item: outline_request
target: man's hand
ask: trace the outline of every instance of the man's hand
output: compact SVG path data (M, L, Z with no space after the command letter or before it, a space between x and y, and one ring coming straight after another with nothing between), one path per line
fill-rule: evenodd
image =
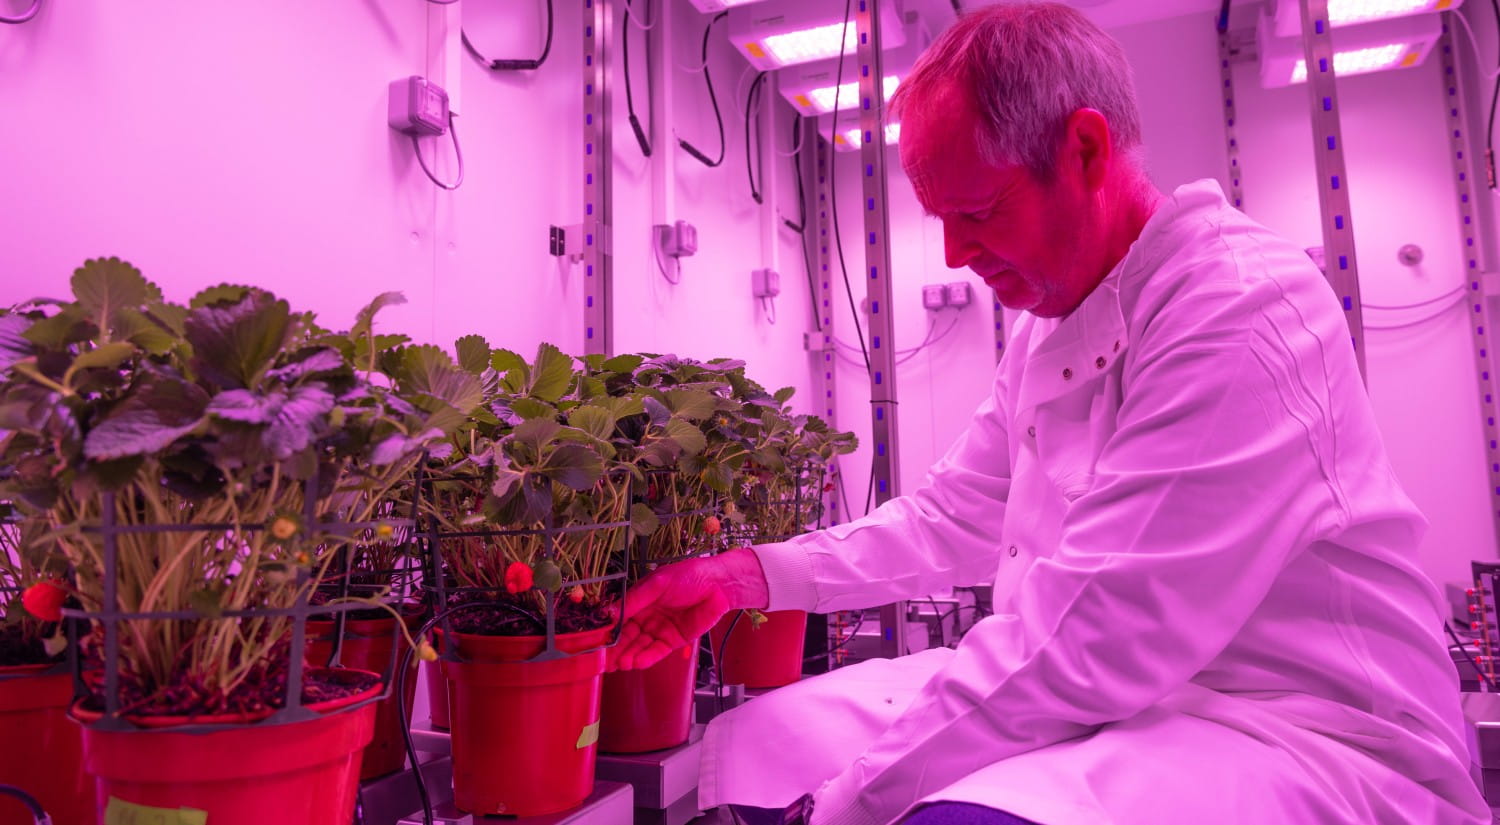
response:
M672 652L689 644L706 632L728 611L743 608L765 608L769 600L767 584L758 560L748 548L741 548L718 556L692 559L664 566L643 580L629 592L624 606L625 618L619 642L609 653L610 668L616 670L646 669Z

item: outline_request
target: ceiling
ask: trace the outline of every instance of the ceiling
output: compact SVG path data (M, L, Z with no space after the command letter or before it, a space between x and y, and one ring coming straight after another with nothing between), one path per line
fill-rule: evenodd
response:
M1217 12L1220 8L1220 0L1062 0L1068 4L1078 8L1103 28L1113 28L1193 14L1208 14ZM962 7L967 10L995 4L1007 0L960 0ZM1235 7L1257 5L1263 0L1232 0Z

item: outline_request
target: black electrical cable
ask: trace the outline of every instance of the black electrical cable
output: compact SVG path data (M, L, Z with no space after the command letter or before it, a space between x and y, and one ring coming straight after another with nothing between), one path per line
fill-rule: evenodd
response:
M27 792L17 787L6 784L0 784L0 795L6 795L16 798L31 811L35 823L51 822L38 800Z
M651 142L639 121L634 106L630 64L630 26L627 22L621 35L625 93L627 105L628 119L644 158L652 156ZM648 31L646 40L648 71L650 62L650 35ZM626 0L626 15L633 14L633 0ZM646 17L650 16L650 0L646 0Z
M856 329L867 374L871 373L872 369L862 327L853 293L841 240L838 213L836 175L837 163L835 158L829 168L829 185L834 239L851 314ZM852 0L846 0L837 70L833 110L836 129L839 95L841 89L843 68ZM866 513L869 508L867 496Z
M758 139L761 119L759 109L755 106L769 72L760 72L754 80L746 96L745 111L745 148L746 170L752 197L757 204L764 204L764 199L756 180L756 172L760 172L763 180L763 148ZM752 127L752 113L756 127L754 131L757 137L754 163L752 167Z
M865 612L860 610L860 618L848 635L822 653L815 654L804 658L803 662L809 662L829 656L838 651L843 649L852 642L863 625L865 621Z
M488 59L476 49L468 38L466 32L461 30L461 40L466 50L476 59L492 71L527 71L539 69L549 57L554 37L554 11L553 0L545 0L546 4L547 26L545 40L541 56L534 60L502 59ZM450 4L456 0L427 0L430 2L445 5Z
M746 611L742 609L736 611L735 615L731 620L719 644L717 654L713 658L716 698L716 714L723 714L723 689L725 684L723 672L723 661L728 644L734 630L741 618L745 615Z
M25 23L34 18L41 8L43 0L33 0L32 5L18 17L0 15L0 23L11 24L20 24Z
M1454 642L1458 650L1463 653L1481 681L1487 684L1492 692L1500 692L1500 688L1479 665L1469 652L1448 622L1444 621L1444 627L1450 637Z
M1488 187L1493 190L1497 188L1496 172L1494 154L1494 134L1497 105L1500 101L1500 75L1494 81L1489 114L1485 155ZM1497 27L1497 37L1500 37L1500 0L1490 0Z
M679 146L706 166L713 168L722 164L727 148L727 143L722 116L712 82L708 62L708 46L710 34L715 24L729 15L726 10L715 16L705 28L702 42L701 55L704 65L703 72L708 92L717 123L721 146L717 160L711 160L700 150L684 139L678 139Z
M454 183L448 184L438 179L426 163L421 153L420 144L416 135L409 135L415 153L423 170L432 182L442 188L450 191L458 189L464 180L465 167L460 144L456 131L456 124L455 115L451 110L448 114L449 129L457 158L458 168L457 178Z

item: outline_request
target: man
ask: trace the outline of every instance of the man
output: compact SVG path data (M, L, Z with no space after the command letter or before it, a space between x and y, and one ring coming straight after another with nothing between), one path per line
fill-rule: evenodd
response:
M966 15L931 46L891 103L902 119L901 161L921 203L943 223L948 265L971 267L1009 308L1025 310L987 400L921 489L858 521L797 539L665 568L631 594L616 667L645 667L703 632L728 608L832 610L871 606L995 577L996 614L976 624L957 649L853 666L755 699L709 727L700 801L774 808L791 803L815 825L1037 822L1046 825L1214 823L1488 823L1484 802L1468 774L1455 674L1440 638L1441 601L1415 563L1424 522L1393 477L1356 367L1344 318L1330 290L1305 254L1229 207L1214 182L1196 182L1163 197L1143 173L1131 74L1118 45L1075 11L1055 3L1013 3Z

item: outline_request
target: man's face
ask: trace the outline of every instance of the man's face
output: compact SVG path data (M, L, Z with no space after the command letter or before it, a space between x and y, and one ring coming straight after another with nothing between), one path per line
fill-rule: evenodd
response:
M975 138L979 117L966 95L949 88L930 100L914 103L903 119L900 147L902 164L926 213L943 221L946 264L951 268L969 267L992 289L1004 306L1046 317L1058 317L1073 311L1098 281L1098 272L1090 274L1092 224L1097 221L1092 196L1061 168L1055 181L1042 185L1022 166L994 167L981 157Z

